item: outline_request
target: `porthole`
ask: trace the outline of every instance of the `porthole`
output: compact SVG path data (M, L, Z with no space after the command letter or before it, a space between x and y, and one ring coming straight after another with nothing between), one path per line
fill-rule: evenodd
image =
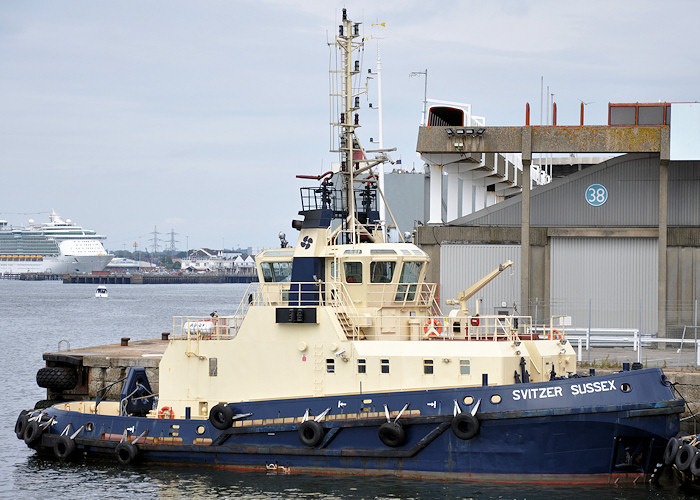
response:
M201 425L196 428L196 432L198 435L202 435L205 431L205 426Z
M495 394L491 396L490 401L493 404L498 404L500 403L502 399L500 395L496 394Z
M473 404L474 400L475 399L471 396L467 396L465 397L464 397L463 401L465 405L469 405Z
M92 431L94 427L92 422L88 422L85 426L85 430L88 432L90 432Z
M632 389L629 383L623 383L621 386L621 388L622 392L627 393L631 391Z

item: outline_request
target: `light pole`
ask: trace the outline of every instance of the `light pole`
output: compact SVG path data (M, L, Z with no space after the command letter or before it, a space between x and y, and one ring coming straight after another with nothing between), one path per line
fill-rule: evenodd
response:
M425 77L424 94L423 106L421 122L421 126L426 126L425 120L426 120L427 96L427 85L428 71L426 68L424 71L412 72L408 76L411 77L423 75Z

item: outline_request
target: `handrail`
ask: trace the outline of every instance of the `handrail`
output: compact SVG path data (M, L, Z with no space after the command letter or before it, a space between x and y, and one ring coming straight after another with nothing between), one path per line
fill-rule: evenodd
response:
M352 330L352 339L356 340L360 338L360 329L358 325L359 312L357 310L343 282L330 282L326 285L330 285L332 290L331 297L332 302L329 302L330 305L338 309L345 315ZM340 322L340 319L338 312L336 310L336 316ZM334 295L333 291L337 292Z

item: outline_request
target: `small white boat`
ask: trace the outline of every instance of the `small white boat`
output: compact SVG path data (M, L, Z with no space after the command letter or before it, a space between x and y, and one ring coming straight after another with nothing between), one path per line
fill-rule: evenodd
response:
M95 293L95 297L98 298L107 298L108 296L108 292L106 287L104 286L98 286Z

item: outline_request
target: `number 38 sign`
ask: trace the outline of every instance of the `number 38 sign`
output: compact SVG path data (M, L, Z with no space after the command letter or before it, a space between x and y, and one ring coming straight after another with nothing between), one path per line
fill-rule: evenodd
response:
M606 202L608 197L608 192L604 185L598 184L591 184L586 190L585 195L587 203L592 206L597 207L602 205Z

